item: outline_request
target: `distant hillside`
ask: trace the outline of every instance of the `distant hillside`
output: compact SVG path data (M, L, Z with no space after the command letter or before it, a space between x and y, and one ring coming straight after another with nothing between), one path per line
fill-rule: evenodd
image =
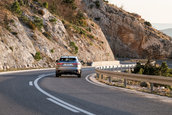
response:
M165 29L172 28L172 23L153 23L153 25L152 23L153 27L159 30L164 30Z
M169 29L160 30L163 32L168 35L172 37L172 28L167 28Z

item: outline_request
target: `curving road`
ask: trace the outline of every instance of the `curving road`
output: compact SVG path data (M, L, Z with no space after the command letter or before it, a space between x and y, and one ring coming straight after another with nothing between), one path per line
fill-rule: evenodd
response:
M63 76L57 79L54 74L54 70L49 70L35 71L15 73L3 74L0 75L0 115L76 115L83 114L94 115L92 114L101 115L172 115L172 103L167 103L160 101L156 99L152 99L141 96L131 92L126 92L117 88L113 88L102 87L92 84L85 80L85 77L89 75L95 71L90 68L83 69L82 78L78 78L74 76Z

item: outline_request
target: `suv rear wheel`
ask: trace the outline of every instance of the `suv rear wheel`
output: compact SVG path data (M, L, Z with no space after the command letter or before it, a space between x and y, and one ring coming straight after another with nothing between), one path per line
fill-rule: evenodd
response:
M78 75L78 78L81 78L81 73L82 75L81 71Z
M56 70L56 77L59 77L60 75Z

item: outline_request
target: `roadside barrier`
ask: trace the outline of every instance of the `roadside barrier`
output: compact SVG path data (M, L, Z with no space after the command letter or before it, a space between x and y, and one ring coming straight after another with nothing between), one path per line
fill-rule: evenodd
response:
M112 83L112 78L118 78L123 79L123 87L127 87L127 80L130 80L144 82L149 82L150 84L150 88L151 92L153 92L154 84L156 84L167 85L172 86L172 78L170 77L157 76L149 75L134 74L130 73L126 73L123 71L125 71L129 72L133 70L136 64L129 64L127 65L128 64L124 65L108 66L98 66L95 68L96 74L96 78L100 80L104 80L103 79L105 76L106 78L109 83Z

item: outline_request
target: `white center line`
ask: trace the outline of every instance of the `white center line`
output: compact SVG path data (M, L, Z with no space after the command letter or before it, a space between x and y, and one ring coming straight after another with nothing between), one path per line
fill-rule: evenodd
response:
M31 81L29 81L29 85L32 86L33 86L33 82Z
M51 98L48 98L46 99L64 108L76 113L78 113L80 112L76 110L67 106L56 101Z
M41 92L45 95L48 96L47 100L48 100L56 104L57 104L62 107L67 109L68 107L68 111L70 109L72 111L85 113L87 115L96 115L94 114L89 112L73 105L66 102L52 95L45 91L41 88L39 87L38 82L39 80L45 77L51 75L55 75L53 74L45 74L38 76L38 77L34 82L34 86Z

